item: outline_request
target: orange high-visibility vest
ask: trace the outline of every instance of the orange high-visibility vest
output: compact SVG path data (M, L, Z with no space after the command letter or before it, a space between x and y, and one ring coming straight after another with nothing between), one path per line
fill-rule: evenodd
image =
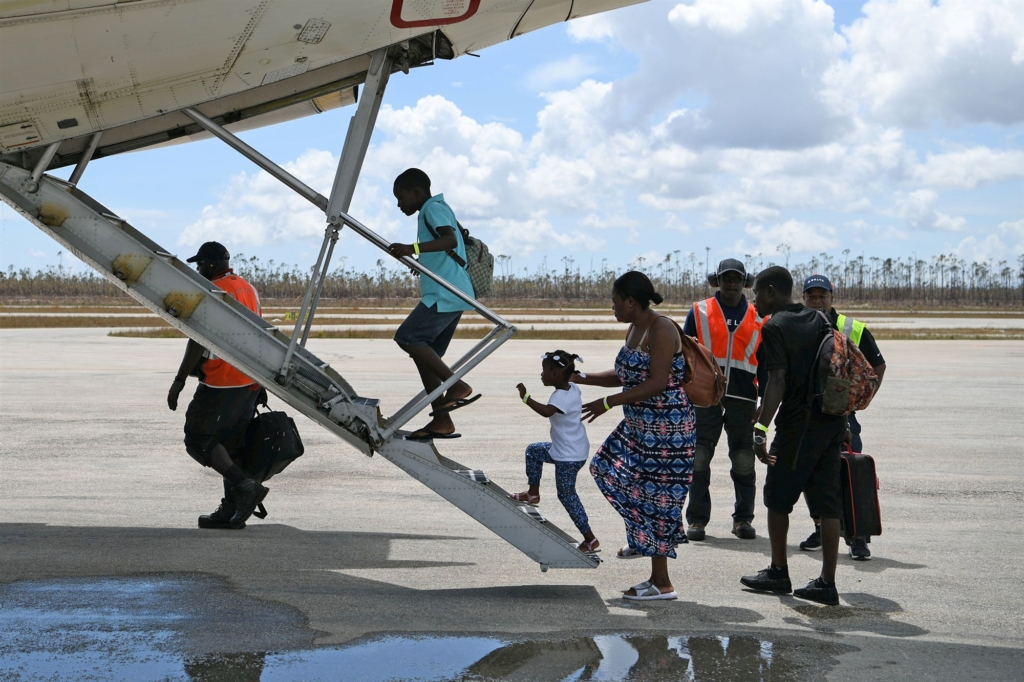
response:
M714 296L694 304L694 312L699 342L710 350L723 369L728 383L732 367L756 375L757 371L756 353L761 335L761 329L766 319L758 316L754 305L749 303L744 318L731 335L728 330L728 325L718 301Z
M202 366L204 377L202 383L208 386L216 388L229 388L250 386L255 383L251 378L207 350L204 354L205 361ZM244 306L257 314L261 316L261 308L258 295L252 285L229 270L228 270L211 281L217 286L226 292Z

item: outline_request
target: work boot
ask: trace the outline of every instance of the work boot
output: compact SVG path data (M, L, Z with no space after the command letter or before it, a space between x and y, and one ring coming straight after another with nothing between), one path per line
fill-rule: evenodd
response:
M839 605L839 599L837 589L834 583L830 584L825 582L820 576L808 583L806 587L797 589L793 591L794 596L807 600L831 606Z
M236 505L236 510L230 521L232 528L241 529L257 507L265 498L269 491L268 488L250 479L246 479L233 487Z
M799 549L806 551L811 551L821 549L820 530L820 525L815 523L815 530L806 540L799 543Z
M865 561L870 560L871 554L869 549L865 540L861 538L854 538L849 547L849 552L852 559L860 561Z
M233 500L226 498L222 498L221 503L217 510L210 514L198 516L198 527L201 529L232 529L231 520L236 511L236 506ZM241 529L245 526L244 522L236 529Z
M703 541L705 538L705 524L697 522L689 525L689 526L686 532L687 539L690 541Z
M755 575L745 576L741 577L741 583L748 588L760 591L787 594L792 591L792 585L788 573L788 567L778 567L771 564L769 567L760 571Z
M733 526L732 533L740 539L756 539L756 532L749 521L735 521Z

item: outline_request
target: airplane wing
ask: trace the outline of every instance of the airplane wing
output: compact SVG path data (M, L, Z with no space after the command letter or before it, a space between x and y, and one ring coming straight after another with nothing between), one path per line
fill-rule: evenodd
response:
M637 0L230 0L0 0L0 162L31 169L53 142L60 142L49 169L76 163L92 142L98 145L92 158L197 139L208 134L179 110L198 105L204 114L235 132L305 116L353 103L370 63L372 51L398 43L406 49L394 68L403 70L466 54L551 24L643 1Z

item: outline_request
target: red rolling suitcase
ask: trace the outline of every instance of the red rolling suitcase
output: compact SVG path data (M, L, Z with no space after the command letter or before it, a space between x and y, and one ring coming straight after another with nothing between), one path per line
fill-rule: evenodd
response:
M844 534L847 539L861 538L865 539L882 533L881 516L878 495L879 485L873 458L868 455L848 451L841 454L841 494L843 499L844 517Z

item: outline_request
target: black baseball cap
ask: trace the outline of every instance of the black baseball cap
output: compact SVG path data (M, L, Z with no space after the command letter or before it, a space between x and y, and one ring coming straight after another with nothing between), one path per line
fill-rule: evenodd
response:
M199 261L212 261L229 260L230 256L228 250L221 244L214 241L203 243L195 255L185 262L192 263Z
M744 263L736 259L730 259L732 258L723 260L719 264L716 273L719 277L727 272L736 272L745 278L747 274Z
M817 274L813 274L805 279L803 289L804 292L814 288L820 288L831 292L833 291L833 287L829 279L823 275Z

